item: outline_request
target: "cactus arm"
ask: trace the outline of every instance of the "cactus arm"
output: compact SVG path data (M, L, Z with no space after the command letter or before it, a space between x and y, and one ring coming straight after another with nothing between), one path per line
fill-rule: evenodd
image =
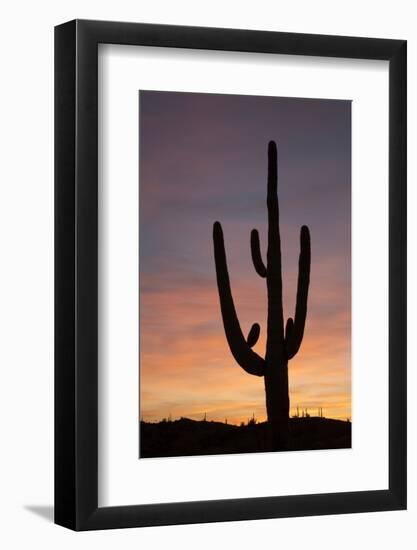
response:
M260 326L258 323L254 323L256 324L253 324L248 334L246 341L250 348L253 348L257 342L259 338L260 332Z
M247 342L241 330L234 304L229 279L222 227L219 222L215 222L213 229L214 252L217 281L221 311L226 337L232 354L237 363L248 373L257 376L263 376L264 372L264 365L265 361L251 349L251 347ZM253 336L252 331L257 329L252 328L248 336Z
M261 277L265 278L267 273L266 268L263 262L260 249L259 232L254 228L251 233L251 252L253 264L257 273Z
M297 291L295 315L294 322L288 318L286 330L286 348L287 358L290 359L295 356L299 349L303 338L307 309L308 290L309 286L311 257L310 236L309 230L307 226L302 226L300 234L300 246L299 267Z
M289 342L292 337L292 335L294 323L292 318L288 318L286 325L285 332L285 341L286 343Z

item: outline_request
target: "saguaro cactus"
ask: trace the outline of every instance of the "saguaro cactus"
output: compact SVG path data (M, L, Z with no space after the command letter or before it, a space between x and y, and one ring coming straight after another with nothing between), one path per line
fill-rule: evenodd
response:
M300 234L299 268L296 303L294 319L288 318L284 331L282 288L281 251L279 222L279 210L277 188L277 150L275 142L271 141L268 146L268 174L267 189L268 235L267 261L266 267L262 259L258 230L252 229L250 242L252 258L255 269L259 276L266 279L268 303L266 347L265 359L261 357L252 349L259 339L260 327L258 323L253 324L246 339L242 332L236 312L230 286L222 228L219 222L214 222L213 233L215 263L220 304L225 333L232 355L238 364L249 374L264 377L267 416L271 429L273 445L277 448L285 448L288 436L289 402L288 377L288 361L295 356L299 349L303 338L307 309L307 302L311 263L310 234L307 226L302 226Z

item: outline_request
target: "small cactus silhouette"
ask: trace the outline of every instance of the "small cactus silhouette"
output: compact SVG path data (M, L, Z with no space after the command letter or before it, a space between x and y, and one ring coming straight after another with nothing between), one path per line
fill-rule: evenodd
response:
M266 348L265 359L252 350L259 338L260 328L258 323L253 324L246 339L243 335L234 305L228 272L222 227L219 222L215 222L213 229L214 253L221 312L225 333L232 354L237 363L249 374L264 377L267 416L272 435L272 445L276 448L285 448L288 436L289 402L288 375L288 361L294 357L299 350L303 337L306 319L311 257L309 228L302 225L300 236L300 249L297 293L294 319L288 318L284 331L282 288L281 251L279 221L279 209L277 189L277 150L275 142L271 141L268 146L268 172L267 189L268 235L267 262L265 266L262 258L258 231L253 228L250 239L252 260L256 271L259 276L266 279L268 302Z

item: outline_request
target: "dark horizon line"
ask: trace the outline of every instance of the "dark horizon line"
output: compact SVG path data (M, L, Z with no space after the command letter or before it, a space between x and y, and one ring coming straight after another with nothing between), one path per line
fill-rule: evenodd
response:
M231 422L227 422L219 420L203 418L201 419L196 419L184 416L182 416L175 418L169 417L164 417L159 420L149 421L139 418L139 422L142 422L150 424L170 423L182 420L189 420L195 422L209 422L220 423L226 425L230 425L240 427L242 424L247 425L254 420L256 424L265 424L268 422L267 420L259 421L253 416L248 418L246 422L242 421L238 424ZM345 419L314 415L310 414L307 416L302 416L290 415L290 419L301 419L299 420L308 419L317 419L332 420L351 423L351 417L346 417Z

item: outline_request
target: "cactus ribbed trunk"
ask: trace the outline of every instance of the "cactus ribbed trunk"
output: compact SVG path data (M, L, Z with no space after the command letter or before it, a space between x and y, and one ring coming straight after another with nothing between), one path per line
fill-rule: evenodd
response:
M268 368L268 361L266 364L266 371L264 377L264 381L266 401L266 406L268 422L270 424L272 441L271 446L282 450L287 447L288 439L288 426L290 402L289 399L288 374L288 363L285 359L278 363Z
M251 248L253 264L259 276L266 279L268 303L266 349L265 360L251 349L259 339L260 327L255 322L245 339L241 330L233 301L228 273L222 228L219 222L214 223L213 232L215 263L221 310L226 337L232 354L239 365L250 374L264 377L267 416L271 434L271 449L286 449L288 441L289 400L288 371L288 362L298 351L302 341L306 318L311 256L310 249L310 235L307 226L301 227L299 267L295 317L287 320L284 334L281 251L279 215L277 164L277 151L275 142L270 142L268 148L268 176L267 189L268 235L267 264L263 263L260 247L258 230L254 229L251 234Z
M264 379L265 383L266 405L268 421L271 425L274 442L281 446L286 445L289 410L288 375L288 363L285 356L282 293L281 245L279 223L278 185L277 166L277 152L275 143L270 143L268 149L268 171L267 194L268 226L268 240L266 276L268 303L267 332Z

